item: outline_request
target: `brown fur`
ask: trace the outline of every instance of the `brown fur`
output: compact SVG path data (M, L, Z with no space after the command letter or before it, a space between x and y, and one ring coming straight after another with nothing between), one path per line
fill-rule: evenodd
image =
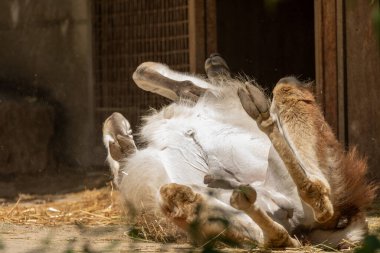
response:
M213 219L213 217L223 217L224 215L223 211L215 209L210 210L206 200L199 194L194 192L190 187L174 183L170 183L161 187L160 191L160 195L162 199L162 204L161 209L168 218L178 226L188 232L193 242L197 244L212 243L214 238L225 238L232 242L238 243L246 240L237 227L229 225L226 219L224 222L223 219Z
M314 97L306 88L300 87L298 81L293 78L281 79L273 91L273 98L271 112L272 117L265 120L270 122L277 121L270 129L265 131L268 135L277 151L284 162L290 174L296 185L300 196L302 200L313 208L315 220L319 223L324 223L328 221L333 217L334 213L330 192L331 189L327 178L321 175L321 172L326 175L330 165L330 157L320 156L320 150L326 150L325 144L320 145L319 136L321 135L318 131L324 132L325 129L323 117L318 107L315 103ZM320 140L326 140L323 136ZM315 174L312 178L309 174ZM325 165L321 167L321 162Z
M334 203L339 211L340 209L343 215L354 215L353 210L362 211L370 205L374 199L377 188L373 183L368 183L368 180L366 179L367 167L367 161L358 154L356 147L350 149L347 153L345 153L340 165L341 179L341 185L336 185L336 192L337 192Z
M342 217L349 219L363 210L371 204L375 196L376 187L366 181L367 165L366 160L360 157L356 148L352 148L346 153L338 142L329 125L325 120L319 107L317 104L313 95L308 89L302 87L294 82L289 83L281 83L277 85L274 92L279 112L283 120L296 125L297 130L302 129L297 137L304 138L308 135L312 136L316 136L316 151L318 163L318 167L323 173L330 185L331 192L330 196L334 209L334 215L331 220L322 225L323 228L335 228ZM303 146L301 141L300 146Z

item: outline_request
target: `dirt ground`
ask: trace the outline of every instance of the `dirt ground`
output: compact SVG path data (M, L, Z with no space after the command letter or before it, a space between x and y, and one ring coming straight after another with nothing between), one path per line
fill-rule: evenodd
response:
M64 225L57 227L49 227L41 225L19 225L4 223L0 225L0 231L3 249L1 252L17 253L36 252L99 252L186 252L193 248L188 244L164 244L140 240L132 240L127 233L125 227L121 226L108 226L86 229L86 231L80 230L76 225Z
M18 252L22 253L57 252L67 253L76 252L202 252L202 248L194 248L184 240L180 243L161 242L166 240L158 230L162 229L163 223L152 226L150 222L145 221L145 225L139 230L140 236L131 238L131 227L123 219L123 212L117 200L117 192L113 191L111 186L101 189L70 194L52 195L21 195L13 201L3 201L0 205L0 252ZM380 201L376 202L373 209L368 212L368 217L370 233L380 236ZM218 251L227 252L234 252L261 251L258 249L237 249L222 247ZM296 252L324 252L322 250L314 247L306 247ZM145 234L153 234L162 236L158 241L151 238ZM285 252L295 252L295 250L288 250Z
M93 190L86 190L75 193L36 195L21 194L13 200L7 199L0 200L0 252L18 252L22 253L33 252L114 252L183 252L193 248L188 244L181 244L159 243L144 237L145 234L153 234L148 227L142 228L144 233L136 232L134 238L131 237L131 229L136 229L136 225L132 226L123 217L124 210L119 204L118 191L113 191L112 184L105 187ZM160 232L155 235L161 236Z

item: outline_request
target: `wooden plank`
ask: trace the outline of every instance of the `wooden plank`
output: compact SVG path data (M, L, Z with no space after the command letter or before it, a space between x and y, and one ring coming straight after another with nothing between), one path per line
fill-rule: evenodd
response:
M204 61L206 57L205 52L206 54L205 31L205 4L204 0L189 0L189 51L190 71L194 73L199 73L204 72Z
M346 25L345 30L346 34L347 56L347 80L348 140L350 145L357 145L360 151L368 156L369 167L373 175L380 179L380 171L378 167L380 163L380 112L379 108L380 88L379 84L380 76L380 51L376 38L371 16L372 11L375 7L376 1L361 1L359 2L351 2L345 6L346 14Z
M336 39L336 8L335 0L317 0L320 12L316 14L316 26L321 26L315 30L321 32L315 36L320 41L318 45L321 47L316 49L317 53L320 57L316 58L321 62L316 62L317 74L316 79L318 87L317 89L318 95L324 108L325 116L331 127L337 132L338 127L337 122L338 115L337 114L337 64L336 60L337 56Z
M322 106L324 111L325 117L328 122L337 135L340 141L344 143L346 139L345 136L345 101L344 97L345 69L344 54L343 19L342 0L314 0L315 12L315 51L316 73L316 90L317 98Z
M217 43L217 19L216 4L216 0L206 0L206 8L205 6L206 12L206 31L207 31L205 35L206 37L206 56L208 56L213 53L218 52Z
M315 41L315 66L316 72L315 70L316 91L316 95L319 102L323 107L325 103L323 94L324 92L324 78L323 71L324 69L322 64L324 55L323 44L323 28L322 24L323 16L323 6L321 0L314 0L314 19Z
M342 144L346 145L348 144L346 127L347 129L347 125L346 94L346 60L345 47L346 49L345 40L345 34L344 27L345 29L344 0L337 0L337 23L337 84L337 105L338 113L337 120L338 138Z

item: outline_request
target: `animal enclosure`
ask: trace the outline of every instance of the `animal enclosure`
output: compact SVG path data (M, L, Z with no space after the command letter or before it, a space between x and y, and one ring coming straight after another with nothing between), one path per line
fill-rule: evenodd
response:
M164 62L176 69L182 71L190 71L189 36L188 0L174 1L170 0L156 1L141 1L137 0L127 1L109 1L95 0L92 4L94 69L95 83L94 89L95 123L98 129L106 117L114 111L118 111L130 117L133 125L137 125L141 116L151 107L155 108L163 105L166 101L158 96L142 92L135 86L131 77L133 72L138 64L144 61L155 61Z
M121 208L109 209L108 194L102 194L105 206L83 208L84 213L74 209L66 197L56 203L49 195L18 195L64 193L103 186L110 181L109 171L105 164L106 152L101 141L102 122L112 113L118 111L129 119L135 132L141 125L141 116L147 115L150 108L158 109L169 103L168 99L140 90L132 80L132 73L140 63L147 61L163 62L177 71L204 74L204 61L211 53L218 52L227 60L233 73L244 73L254 78L270 93L276 82L283 76L293 75L305 81L313 81L323 113L344 147L357 145L359 151L368 157L371 180L380 178L378 166L380 162L380 116L379 105L380 55L372 18L374 12L379 9L379 1L319 0L310 1L298 0L270 1L226 0L2 0L0 6L0 193L2 231L11 242L18 230L3 224L14 223L34 227L34 223L58 225L61 218L72 225L81 219L89 221L118 221L123 214ZM145 225L142 219L138 232L141 239L153 239L148 234L158 228ZM373 234L379 229L378 208L370 213L370 229ZM25 245L33 235L22 232L19 240ZM86 194L79 193L88 203ZM51 211L50 206L61 212ZM103 191L113 192L108 188Z

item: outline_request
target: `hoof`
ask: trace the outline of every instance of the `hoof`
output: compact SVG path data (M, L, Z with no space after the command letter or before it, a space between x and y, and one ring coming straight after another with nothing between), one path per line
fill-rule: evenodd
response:
M256 200L257 194L255 189L248 185L242 185L233 191L233 192L231 196L230 201L231 206L239 210L246 210L252 206L255 202Z
M206 73L209 78L215 78L219 76L230 77L230 70L226 62L219 54L215 53L211 54L209 58L205 60L205 69Z

